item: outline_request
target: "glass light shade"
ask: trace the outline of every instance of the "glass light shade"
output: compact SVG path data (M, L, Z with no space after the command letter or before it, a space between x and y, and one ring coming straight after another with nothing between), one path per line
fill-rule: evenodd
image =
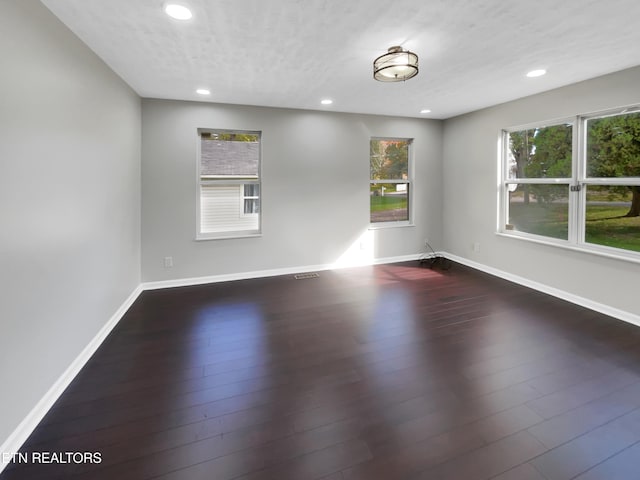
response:
M395 46L388 49L387 53L375 59L373 64L374 74L374 79L384 82L396 82L408 80L418 74L418 56L412 52L404 50L399 46Z

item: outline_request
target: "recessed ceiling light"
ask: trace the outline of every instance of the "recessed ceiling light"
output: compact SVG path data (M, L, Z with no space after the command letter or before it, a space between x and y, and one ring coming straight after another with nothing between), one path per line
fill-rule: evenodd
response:
M422 114L432 113L431 112L431 110L429 109L423 109L419 112Z
M321 99L321 104L324 105L331 105L333 102L333 100L329 99L323 99L322 101Z
M210 90L206 89L197 89L196 92L197 93L201 95L210 95Z
M186 6L178 4L171 3L167 3L164 7L165 13L171 17L178 20L188 20L192 18L192 12Z
M542 76L546 74L546 70L542 69L536 69L538 70L533 70L527 73L526 76L530 78L538 77Z

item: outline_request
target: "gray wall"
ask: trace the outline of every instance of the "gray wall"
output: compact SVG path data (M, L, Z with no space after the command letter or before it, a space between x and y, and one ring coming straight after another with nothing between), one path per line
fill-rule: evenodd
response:
M380 258L415 254L424 251L424 240L427 236L436 248L441 246L442 122L425 120L294 110L145 99L143 103L142 168L143 187L142 216L142 274L144 282L328 264L336 262L355 244L354 253L359 256L360 237L367 232L369 221L368 175L369 140L373 136L414 137L414 227L384 229L372 231L373 257ZM196 156L198 127L262 131L262 214L263 236L258 238L194 241L196 230ZM174 268L164 269L163 258L167 256L173 256Z
M443 194L444 235L443 242L447 251L479 263L635 314L640 316L640 304L637 300L637 284L640 268L638 264L496 235L497 223L498 154L497 145L502 128L606 109L640 102L640 68L634 68L447 120L444 131L444 185ZM472 252L473 242L480 242L480 252Z
M140 283L140 99L76 37L36 0L2 1L0 56L2 64L0 83L0 375L1 382L0 437L1 445Z

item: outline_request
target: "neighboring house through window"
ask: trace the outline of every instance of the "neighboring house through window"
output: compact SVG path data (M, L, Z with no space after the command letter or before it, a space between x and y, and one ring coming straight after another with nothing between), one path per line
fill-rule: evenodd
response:
M411 139L385 138L371 138L370 143L370 221L372 225L398 225L409 224L410 220L411 177L410 154Z
M260 212L261 208L260 185L260 132L255 132L200 129L199 134L199 145L198 180L199 184L198 207L198 238L223 238L255 235L260 233Z

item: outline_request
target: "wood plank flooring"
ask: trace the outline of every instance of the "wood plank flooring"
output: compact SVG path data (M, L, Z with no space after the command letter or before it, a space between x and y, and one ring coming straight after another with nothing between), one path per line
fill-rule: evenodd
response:
M627 480L640 479L640 328L455 264L451 270L430 269L411 262L324 272L317 278L299 280L286 276L144 292L27 441L21 452L99 452L101 464L65 464L11 463L0 476L1 480L34 479L319 480Z

